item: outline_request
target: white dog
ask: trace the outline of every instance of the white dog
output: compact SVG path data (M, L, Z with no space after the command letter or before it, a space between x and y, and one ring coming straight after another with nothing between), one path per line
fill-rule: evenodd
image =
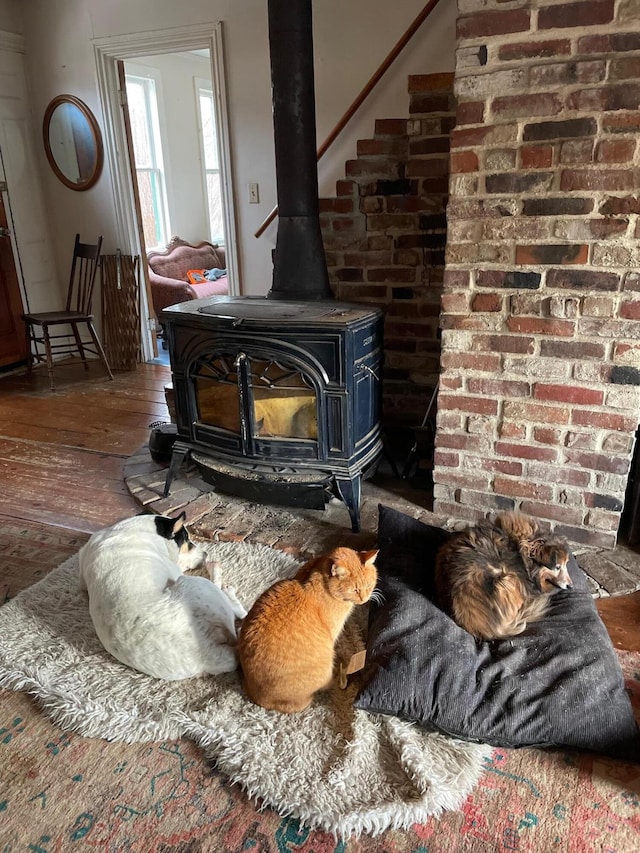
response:
M190 541L184 524L185 512L175 519L151 514L138 515L93 534L79 552L80 584L89 594L89 610L98 638L109 653L126 665L156 678L174 680L233 671L239 666L235 648L237 635L235 619L244 619L246 613L231 587L221 588L218 564L208 564L211 580L197 576L184 576L183 571L198 567L206 557L205 552Z

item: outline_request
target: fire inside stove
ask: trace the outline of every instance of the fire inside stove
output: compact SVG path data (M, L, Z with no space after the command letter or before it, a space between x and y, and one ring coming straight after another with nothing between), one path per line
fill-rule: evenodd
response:
M305 439L316 440L318 434L316 394L304 374L272 360L262 359L252 359L247 362L248 389L253 408L251 421L255 436ZM198 419L204 424L238 433L241 429L241 404L236 365L227 356L219 356L213 360L197 363L193 371Z

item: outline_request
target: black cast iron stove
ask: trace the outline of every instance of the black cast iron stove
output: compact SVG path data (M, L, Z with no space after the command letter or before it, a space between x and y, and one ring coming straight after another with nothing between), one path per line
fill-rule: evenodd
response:
M167 489L187 452L205 480L221 490L259 501L322 508L333 490L348 506L353 530L359 530L360 480L376 463L381 451L379 398L381 314L360 307L329 301L312 304L256 298L215 297L168 307L162 316L170 348L178 434L167 479Z
M171 306L160 313L171 359L178 434L165 484L165 496L182 462L189 456L208 483L221 491L264 502L323 508L331 495L339 496L348 507L353 531L359 531L361 480L374 470L382 452L380 419L383 316L380 310L334 301L330 290L319 219L317 175L311 0L269 0L269 28L279 217L272 287L268 297L213 297Z

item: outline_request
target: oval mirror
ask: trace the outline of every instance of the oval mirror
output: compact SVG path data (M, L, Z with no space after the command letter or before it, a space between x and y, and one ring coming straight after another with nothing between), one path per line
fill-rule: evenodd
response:
M47 158L55 174L67 187L79 191L86 190L95 184L101 173L103 162L103 151L101 133L95 118L89 108L79 98L69 95L60 95L53 99L47 107L43 121L43 140Z

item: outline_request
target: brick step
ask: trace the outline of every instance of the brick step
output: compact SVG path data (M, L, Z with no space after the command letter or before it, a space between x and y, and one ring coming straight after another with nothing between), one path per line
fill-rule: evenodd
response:
M454 80L454 72L441 72L439 73L417 75L409 75L408 82L408 91L409 95L420 94L427 92L449 92L453 90Z
M386 156L398 159L405 159L408 153L408 145L406 137L393 136L395 137L388 137L358 140L356 144L356 153L358 158L363 157L375 157Z
M346 161L345 166L345 174L348 178L357 179L365 179L368 181L375 179L394 179L400 177L398 170L399 168L399 161L395 159L383 157L356 159Z
M405 136L409 133L408 123L409 119L405 118L399 118L379 119L375 120L374 131L374 138Z
M415 94L410 97L409 110L409 114L411 119L423 118L428 119L432 119L437 116L454 116L456 109L456 101L453 92L443 92L441 93L423 93Z

